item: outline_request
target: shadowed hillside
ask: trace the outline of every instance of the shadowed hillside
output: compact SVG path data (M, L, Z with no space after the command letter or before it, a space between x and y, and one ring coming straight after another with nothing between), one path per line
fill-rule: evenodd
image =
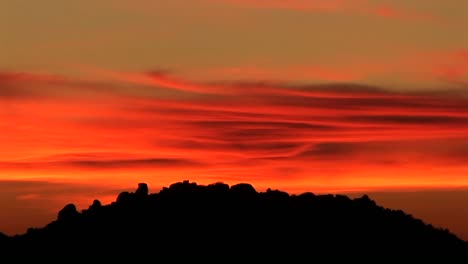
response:
M103 205L96 199L88 209L79 212L73 204L66 205L58 214L57 220L42 228L28 230L25 234L8 237L0 233L0 252L5 254L12 253L18 256L22 253L49 255L68 253L78 255L94 254L121 255L164 255L169 253L223 256L255 254L265 256L299 255L312 259L318 256L336 257L343 256L349 257L356 256L368 257L377 255L386 257L414 255L424 257L439 256L468 258L466 243L448 231L435 228L401 211L390 210L379 206L367 196L355 199L340 195L315 195L311 193L293 195L277 190L258 192L249 184L244 183L229 186L220 182L205 186L186 181L172 184L169 188L164 188L158 193L150 194L146 184L141 182L134 193L124 192L119 194L116 201L108 205Z

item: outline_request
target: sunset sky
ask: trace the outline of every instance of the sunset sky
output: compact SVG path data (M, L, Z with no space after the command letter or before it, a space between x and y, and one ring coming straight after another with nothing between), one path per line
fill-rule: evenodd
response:
M374 193L378 203L407 211L431 223L449 228L468 241L468 33L468 1L448 0L90 0L69 1L48 0L0 0L0 185L0 231L11 234L25 231L28 226L42 225L54 219L56 211L71 201L84 209L96 198L110 203L121 190L132 190L140 182L147 182L153 192L176 181L188 180L203 184L221 181L230 184L248 181L260 191L269 187L295 193L310 191L320 193Z

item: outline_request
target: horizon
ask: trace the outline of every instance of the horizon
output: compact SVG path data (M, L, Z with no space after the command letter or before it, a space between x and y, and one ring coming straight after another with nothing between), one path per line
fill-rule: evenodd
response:
M260 190L269 188L292 192L375 194L379 205L402 210L437 226L445 227L468 241L468 165L468 35L463 33L468 22L468 2L432 0L380 0L294 0L290 1L230 0L106 0L70 2L44 0L39 2L0 1L0 27L6 34L0 35L0 162L0 214L10 216L0 221L0 232L19 232L25 228L49 222L63 205L70 202L83 206L93 196L109 201L114 193L144 182L156 187L188 179L199 184L248 182ZM436 204L431 208L425 200Z
M437 228L446 229L460 238L468 242L468 230L466 230L464 224L468 219L467 214L459 214L467 209L464 205L456 202L468 200L468 189L454 189L403 190L363 192L357 191L317 192L312 190L300 191L287 190L267 187L260 187L252 185L258 193L267 191L267 189L283 191L291 195L299 195L308 192L318 195L345 195L352 199L359 198L365 195L376 202L378 206L394 210L401 210L417 219L421 219L426 224L430 224ZM29 199L35 197L23 197L22 201L11 205L26 210L33 208L36 210L43 211L36 220L36 225L32 224L29 220L17 221L24 215L24 211L19 213L15 218L15 210L10 209L12 220L17 225L3 225L7 228L0 232L10 236L25 234L28 228L41 228L45 226L56 219L58 213L65 205L70 203L75 204L79 212L86 209L92 204L94 200L98 200L104 205L109 205L116 200L118 195L122 192L135 192L137 185L136 186L118 189L114 186L106 189L105 184L98 191L94 185L92 191L84 189L80 192L71 195L70 200L66 201L62 199L56 200L50 204L46 204L34 203L36 199ZM48 199L53 200L54 194L50 195L50 190L57 190L65 187L59 183L54 183L55 187L48 186L48 190L39 191L36 198ZM170 184L157 186L148 185L149 189L149 194L158 194L162 189L170 186ZM227 184L230 186L241 183L251 184L247 182L241 182L227 183L219 181L202 184L185 179L171 184L187 181L205 186L210 184L221 183ZM75 189L83 188L85 186L81 186ZM431 205L425 207L420 205Z

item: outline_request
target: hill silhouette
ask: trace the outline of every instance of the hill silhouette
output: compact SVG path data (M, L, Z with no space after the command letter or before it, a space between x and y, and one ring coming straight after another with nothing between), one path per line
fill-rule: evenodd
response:
M391 210L379 206L366 195L353 199L343 195L317 195L308 192L295 196L282 191L269 189L265 192L257 192L251 184L243 183L230 186L223 183L203 185L185 181L175 183L157 193L150 194L147 184L140 183L136 192L120 192L115 202L103 206L97 199L86 209L79 212L74 204L68 204L59 212L56 220L41 228L31 228L24 234L9 236L0 233L0 252L2 256L15 255L52 256L61 254L123 256L205 255L210 256L302 256L304 260L313 260L318 257L355 259L372 258L376 256L397 257L411 256L428 257L444 257L446 261L450 259L468 259L467 243L445 229L436 228L399 210Z

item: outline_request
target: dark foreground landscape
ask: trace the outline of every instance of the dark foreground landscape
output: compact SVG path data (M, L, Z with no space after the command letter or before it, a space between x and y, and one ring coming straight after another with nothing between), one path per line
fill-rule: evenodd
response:
M445 229L436 228L399 210L391 210L379 206L367 196L355 199L340 195L315 195L311 193L293 195L277 190L258 192L250 185L244 183L230 186L222 183L217 183L205 186L186 181L173 184L157 193L149 194L147 184L141 183L135 192L121 192L116 201L108 205L102 205L96 199L88 209L79 212L73 204L66 205L58 214L57 220L42 228L31 228L24 234L11 237L0 235L0 253L4 256L55 256L65 254L80 256L97 254L111 256L161 256L165 255L246 256L254 255L267 257L282 256L303 256L302 260L314 260L318 257L350 259L350 257L371 258L377 256L394 257L417 256L423 258L438 257L463 263L468 257L467 243Z

